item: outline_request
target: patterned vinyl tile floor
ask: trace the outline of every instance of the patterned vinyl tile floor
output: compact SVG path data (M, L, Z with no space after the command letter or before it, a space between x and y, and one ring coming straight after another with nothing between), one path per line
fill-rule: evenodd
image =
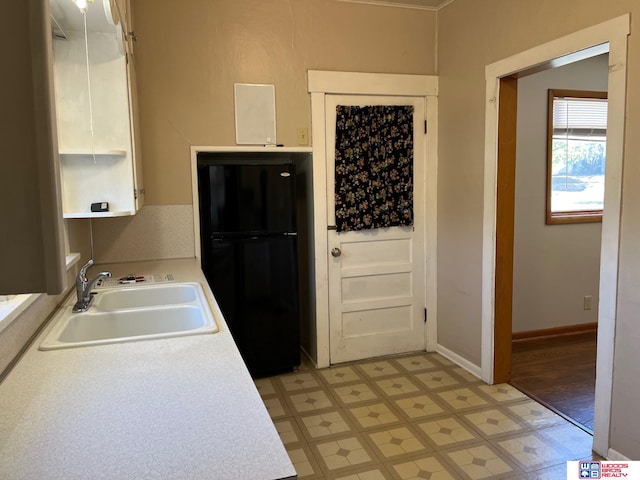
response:
M260 379L255 382L300 479L355 480L449 480L453 479L470 480L488 479L561 480L566 478L566 460L599 459L591 450L592 437L506 383L490 386L438 354L427 353L364 361L316 370L303 365L298 372Z

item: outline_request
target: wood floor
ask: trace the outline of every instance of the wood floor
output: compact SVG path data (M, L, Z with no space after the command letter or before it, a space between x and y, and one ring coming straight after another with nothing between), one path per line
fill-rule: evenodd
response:
M593 433L595 386L596 352L596 331L576 334L519 341L513 342L512 365L512 385L591 433Z

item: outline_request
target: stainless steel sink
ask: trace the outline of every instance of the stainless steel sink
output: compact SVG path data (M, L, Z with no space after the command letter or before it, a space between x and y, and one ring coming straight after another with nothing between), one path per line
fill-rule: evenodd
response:
M65 307L54 320L54 325L40 346L40 350L48 350L115 343L199 334L215 333L218 329L201 286L196 283L184 283L147 286L135 286L103 290L98 292L92 306L85 313L73 313L70 306Z

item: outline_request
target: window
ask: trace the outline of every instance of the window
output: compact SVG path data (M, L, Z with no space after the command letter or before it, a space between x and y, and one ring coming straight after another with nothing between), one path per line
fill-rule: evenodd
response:
M547 185L547 224L597 222L601 221L604 201L604 190L607 118L607 92L574 91L564 90L549 90L548 124Z

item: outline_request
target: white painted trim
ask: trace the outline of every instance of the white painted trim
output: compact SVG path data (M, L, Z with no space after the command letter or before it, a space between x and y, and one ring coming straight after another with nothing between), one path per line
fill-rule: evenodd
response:
M199 219L200 215L199 208L198 182L197 175L197 153L200 151L209 151L204 147L197 147L193 146L190 148L191 162L191 172L192 194L192 201L194 221L194 244L195 258L199 261L201 261L200 230L200 226Z
M631 461L631 459L623 455L617 451L613 449L610 448L608 451L606 456L607 460L612 461Z
M360 95L367 94L371 95L406 96L436 96L438 92L438 76L416 75L382 74L374 73L339 72L308 70L308 92L315 93L349 95L349 94Z
M426 278L427 282L426 301L429 312L429 319L425 334L427 338L426 347L430 352L436 348L437 340L437 207L437 174L432 174L431 169L437 172L437 107L438 77L434 76L318 71L311 70L308 74L308 90L311 94L313 154L314 224L316 303L316 321L317 367L322 368L330 366L329 314L327 216L326 165L326 123L325 98L326 94L405 96L413 96L424 97L426 101L426 115L429 127L426 143L427 180L426 185L425 227L430 229L425 237L426 243Z
M348 3L353 3L374 5L390 7L413 9L417 10L436 11L453 2L455 0L446 0L437 6L415 5L417 4L395 2L380 0L336 0L338 1Z
M622 176L626 98L626 76L627 36L630 31L630 15L626 14L533 48L487 66L486 71L485 154L482 280L482 352L481 356L482 380L493 384L495 263L496 193L498 109L498 94L500 78L536 67L557 58L604 43L609 43L609 101L605 203L602 228L602 242L600 276L599 316L594 435L593 450L604 456L609 448L609 440L616 310Z
M473 375L480 379L481 379L481 368L447 348L439 344L436 344L435 351L449 360L453 362Z
M192 198L194 221L194 246L195 256L199 261L201 258L200 237L198 183L197 174L197 154L200 152L213 152L262 153L266 152L271 153L275 152L292 153L312 153L312 147L296 147L256 146L190 146L191 166L191 176Z
M314 194L313 207L314 242L316 309L315 315L316 321L316 363L319 368L327 368L330 364L329 304L328 274L328 244L327 231L328 221L327 217L326 180L326 163L325 120L326 116L325 107L325 93L311 92L311 101L313 152L313 190Z
M425 110L428 128L426 137L425 200L425 231L423 236L425 243L426 263L425 274L425 299L428 316L425 334L427 351L435 351L437 343L437 230L438 146L438 96L427 96Z
M278 147L274 145L272 146L191 146L191 152L196 152L196 154L200 152L236 152L243 153L241 152L256 153L268 152L270 153L274 152L297 153L299 152L304 153L312 153L312 147Z
M617 37L626 37L630 32L630 15L626 14L551 41L524 51L486 66L485 73L488 81L498 78L508 76L548 62L557 58L595 46L610 42Z
M608 89L608 114L605 183L605 192L601 240L597 349L595 398L594 413L594 438L593 449L603 456L609 448L610 426L614 368L614 348L617 317L619 254L625 132L627 75L627 35L630 29L627 22L626 35L621 25L619 31L612 35L610 43Z

